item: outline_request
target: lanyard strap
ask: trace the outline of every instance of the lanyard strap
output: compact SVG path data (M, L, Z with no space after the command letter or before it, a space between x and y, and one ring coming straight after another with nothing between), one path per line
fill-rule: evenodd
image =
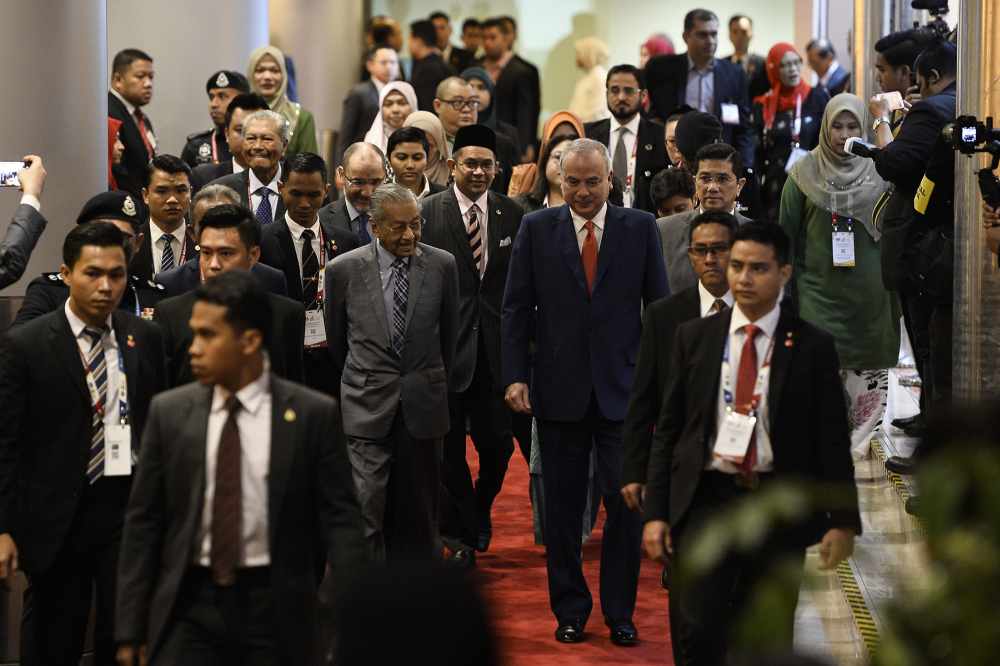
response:
M733 334L728 334L723 357L723 398L727 408L732 409L734 401L732 370L730 362L730 340ZM752 413L756 411L761 393L756 392L759 387L763 390L762 386L765 376L768 374L774 347L774 336L772 336L765 354L764 360L758 371L754 386L753 401L751 407Z
M831 216L832 226L833 232L838 232L838 223L841 218L837 213L833 212L832 211ZM846 222L848 226L848 233L853 233L853 218L843 218Z
M124 365L123 357L120 348L117 353L119 374L118 398L119 404L119 420L121 425L127 425L129 417L127 390L127 376ZM85 373L85 377L93 408L96 414L103 420L105 415L105 406L101 399L94 376L84 355L77 344L77 349L81 359ZM97 343L103 345L103 338Z
M211 133L212 163L218 163L218 150L216 136L216 131L218 130L213 129Z

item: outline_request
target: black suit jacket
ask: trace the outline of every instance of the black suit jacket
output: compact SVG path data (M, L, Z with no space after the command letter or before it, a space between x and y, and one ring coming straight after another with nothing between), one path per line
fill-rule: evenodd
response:
M538 119L540 111L540 82L538 68L515 54L503 69L495 87L494 100L497 120L502 121L516 127L519 135L519 144L522 151L536 144Z
M833 74L825 86L831 97L846 91L850 84L851 73L841 65Z
M148 165L151 158L148 152L135 119L128 111L126 107L118 97L109 90L108 95L108 116L123 122L118 134L124 148L121 164L116 167L115 174L119 189L127 191L142 201L141 192L146 183ZM153 132L152 123L148 116L144 114L149 130Z
M273 612L277 664L315 664L317 593L322 569L317 566L321 553L339 577L364 564L366 558L358 506L336 401L326 396L272 376L271 446L267 481L268 527ZM207 430L213 387L191 384L158 395L151 406L137 474L128 507L119 562L115 638L120 642L147 644L151 660L154 664L181 602L182 582L193 560L204 504Z
M272 333L270 342L267 346L272 370L276 375L301 383L304 376L302 352L304 341L305 313L302 304L288 298L268 293L272 314ZM169 386L176 387L194 380L190 365L189 349L194 337L188 323L196 300L194 291L163 300L156 309L153 320L162 329L167 369L167 382Z
M45 273L29 282L21 307L11 325L18 326L62 307L69 296L69 289L58 272ZM157 282L144 280L135 275L130 275L127 287L119 305L120 310L133 314L149 308L154 308L167 294L164 286Z
M92 406L81 355L63 308L58 309L8 331L0 343L0 418L4 424L0 431L0 533L11 533L19 550L20 567L29 573L45 572L62 548L87 485L86 474L91 436ZM113 328L126 373L133 450L138 450L152 396L166 387L162 338L157 326L117 310L112 315ZM122 503L118 519L124 516L128 477L122 477ZM114 483L117 479L105 478L97 483Z
M476 369L480 332L485 346L491 374L497 390L501 390L501 309L513 243L520 226L524 210L509 198L491 191L487 196L488 207L487 234L487 266L481 278L476 269L463 218L453 188L449 188L443 192L427 198L422 202L422 214L426 221L421 241L427 244L447 251L455 257L458 272L459 294L459 324L456 353L451 372L451 392L465 391L471 383Z
M670 357L675 332L681 323L700 317L700 301L698 285L657 301L645 310L635 373L623 429L624 457L622 485L646 482L653 430L658 418L666 384L671 372Z
M369 80L355 85L344 99L341 124L331 169L335 166L340 165L343 154L347 147L356 142L363 141L365 135L370 128L379 110L379 93L374 83Z
M439 53L433 53L420 60L414 60L410 81L416 93L419 109L434 113L433 102L436 96L437 87L440 82L449 77L457 74L455 70L445 61Z
M727 60L715 59L713 79L714 83L714 106L712 113L722 121L722 103L736 104L739 108L740 123L736 125L723 124L723 141L735 147L740 152L745 164L753 164L754 151L753 138L750 128L750 107L746 77L741 66L733 64ZM688 75L688 61L687 54L657 56L649 60L644 70L646 86L650 96L649 116L662 122L678 107L685 104L686 90Z
M201 188L213 181L232 174L233 170L232 159L227 160L219 163L208 163L199 165L193 168L192 172L191 183L193 193L197 193Z
M748 85L748 95L750 102L756 97L767 92L771 87L766 70L766 60L762 55L752 53L748 55L748 67L744 70ZM735 65L742 67L735 59L735 54L723 58L727 61Z
M178 296L193 290L201 283L200 270L198 257L194 257L180 266L160 274L157 279L168 297ZM285 278L282 272L272 267L259 263L254 264L250 271L260 282L262 287L270 293L281 296L288 296L288 289Z
M140 229L143 235L142 244L129 263L129 272L144 280L148 281L153 279L154 265L152 246L154 240L152 236L151 224L148 220ZM194 238L192 226L189 222L186 227L185 246L183 254L185 262L197 256L197 244ZM180 262L181 256L175 254L175 261ZM156 241L162 233L158 228Z
M452 45L447 60L448 64L454 69L456 73L460 75L463 70L476 65L476 60L475 53L466 49Z
M669 162L665 146L665 127L659 123L640 118L636 142L636 159L633 208L638 208L657 215L657 208L651 200L650 193L650 184L654 175L667 166ZM586 137L600 142L609 147L609 151L614 155L614 148L610 143L611 122L609 118L584 125ZM624 185L626 174L616 174Z
M302 302L302 277L300 273L299 263L292 237L286 221L282 219L265 227L262 234L260 262L283 272L288 289L288 297L299 302ZM326 243L326 261L330 261L336 256L361 246L357 235L334 225L328 220L321 219L320 224ZM324 267L321 262L320 268L321 272Z
M352 228L350 215L346 205L346 201L342 195L340 198L322 207L318 212L321 225L325 228L330 227L337 228L357 235Z
M862 533L850 446L848 416L833 337L783 308L776 328L767 402L770 440L774 456L774 478L792 483L798 481L821 493L819 500L828 504L813 518L806 533L796 535L805 547L818 540L830 527L843 527ZM729 310L721 315L690 321L676 329L670 365L677 369L669 377L653 441L647 478L645 520L664 520L676 528L684 519L710 456L716 424L721 362L733 311ZM837 487L842 496L834 500L826 485Z
M245 170L241 172L221 177L209 183L225 185L233 189L239 194L242 205L253 211L250 200L249 185L249 170ZM282 198L278 195L276 208L273 212L272 219L277 220L281 219L285 213L285 209Z

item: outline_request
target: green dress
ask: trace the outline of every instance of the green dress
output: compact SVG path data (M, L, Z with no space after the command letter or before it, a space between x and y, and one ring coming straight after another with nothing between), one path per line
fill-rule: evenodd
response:
M832 247L832 216L830 212L817 206L804 195L793 179L789 178L784 185L780 205L779 222L791 238L792 250L793 278L801 318L833 334L842 369L870 370L896 367L900 343L899 319L900 311L896 295L886 290L881 281L880 256L879 246L860 222L853 223L855 258L855 267L834 269ZM838 230L846 230L845 222L840 220Z
M291 103L297 110L296 117L289 143L285 152L285 159L289 158L299 153L306 152L318 153L315 123L313 115L296 103Z

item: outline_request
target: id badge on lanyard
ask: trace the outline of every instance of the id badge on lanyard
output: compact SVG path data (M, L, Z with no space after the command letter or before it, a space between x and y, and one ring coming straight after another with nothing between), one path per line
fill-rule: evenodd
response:
M771 340L763 362L755 380L751 404L747 406L734 405L735 399L731 365L729 359L729 337L727 341L723 359L722 371L723 379L722 387L725 406L725 415L719 426L715 443L713 447L713 456L717 458L736 465L740 465L748 452L758 419L758 410L769 380L771 359L775 341ZM749 414L737 410L741 407L748 408Z
M106 420L106 407L101 400L95 379L81 352L84 365L86 381L93 408L104 424L104 439L105 445L104 476L130 476L132 469L133 459L131 445L131 434L127 390L127 377L124 366L123 356L120 349L118 353L119 383L116 393L118 416L117 423L108 424ZM103 344L103 339L99 344Z
M852 218L840 218L836 213L832 213L832 262L834 268L852 268L856 266L853 224ZM841 219L845 220L847 231L841 230L838 223Z
M324 347L327 341L324 313L322 306L324 302L325 286L326 242L321 228L318 235L320 248L319 259L319 269L317 277L317 301L319 308L306 310L305 315L305 326L304 347L309 348Z
M792 168L796 163L810 153L800 147L800 140L802 120L801 111L802 101L801 96L797 96L796 101L796 111L792 129L792 150L785 165L785 172L790 172Z

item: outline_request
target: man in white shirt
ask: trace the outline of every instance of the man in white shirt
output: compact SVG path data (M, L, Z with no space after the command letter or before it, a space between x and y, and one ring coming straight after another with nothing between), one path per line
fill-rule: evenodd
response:
M147 280L178 266L194 256L196 251L192 233L186 221L191 200L190 167L176 156L163 154L154 158L151 164L148 184L143 189L143 200L149 210L149 222L142 228L143 244L130 263L130 271Z
M256 280L246 271L229 271L200 285L191 317L191 364L197 381L158 396L153 406L126 519L119 576L116 636L119 664L133 663L141 655L154 663L197 665L228 663L281 664L315 664L317 591L323 555L335 579L349 572L365 561L358 511L335 401L270 374L266 358L266 344L272 332L270 302Z

